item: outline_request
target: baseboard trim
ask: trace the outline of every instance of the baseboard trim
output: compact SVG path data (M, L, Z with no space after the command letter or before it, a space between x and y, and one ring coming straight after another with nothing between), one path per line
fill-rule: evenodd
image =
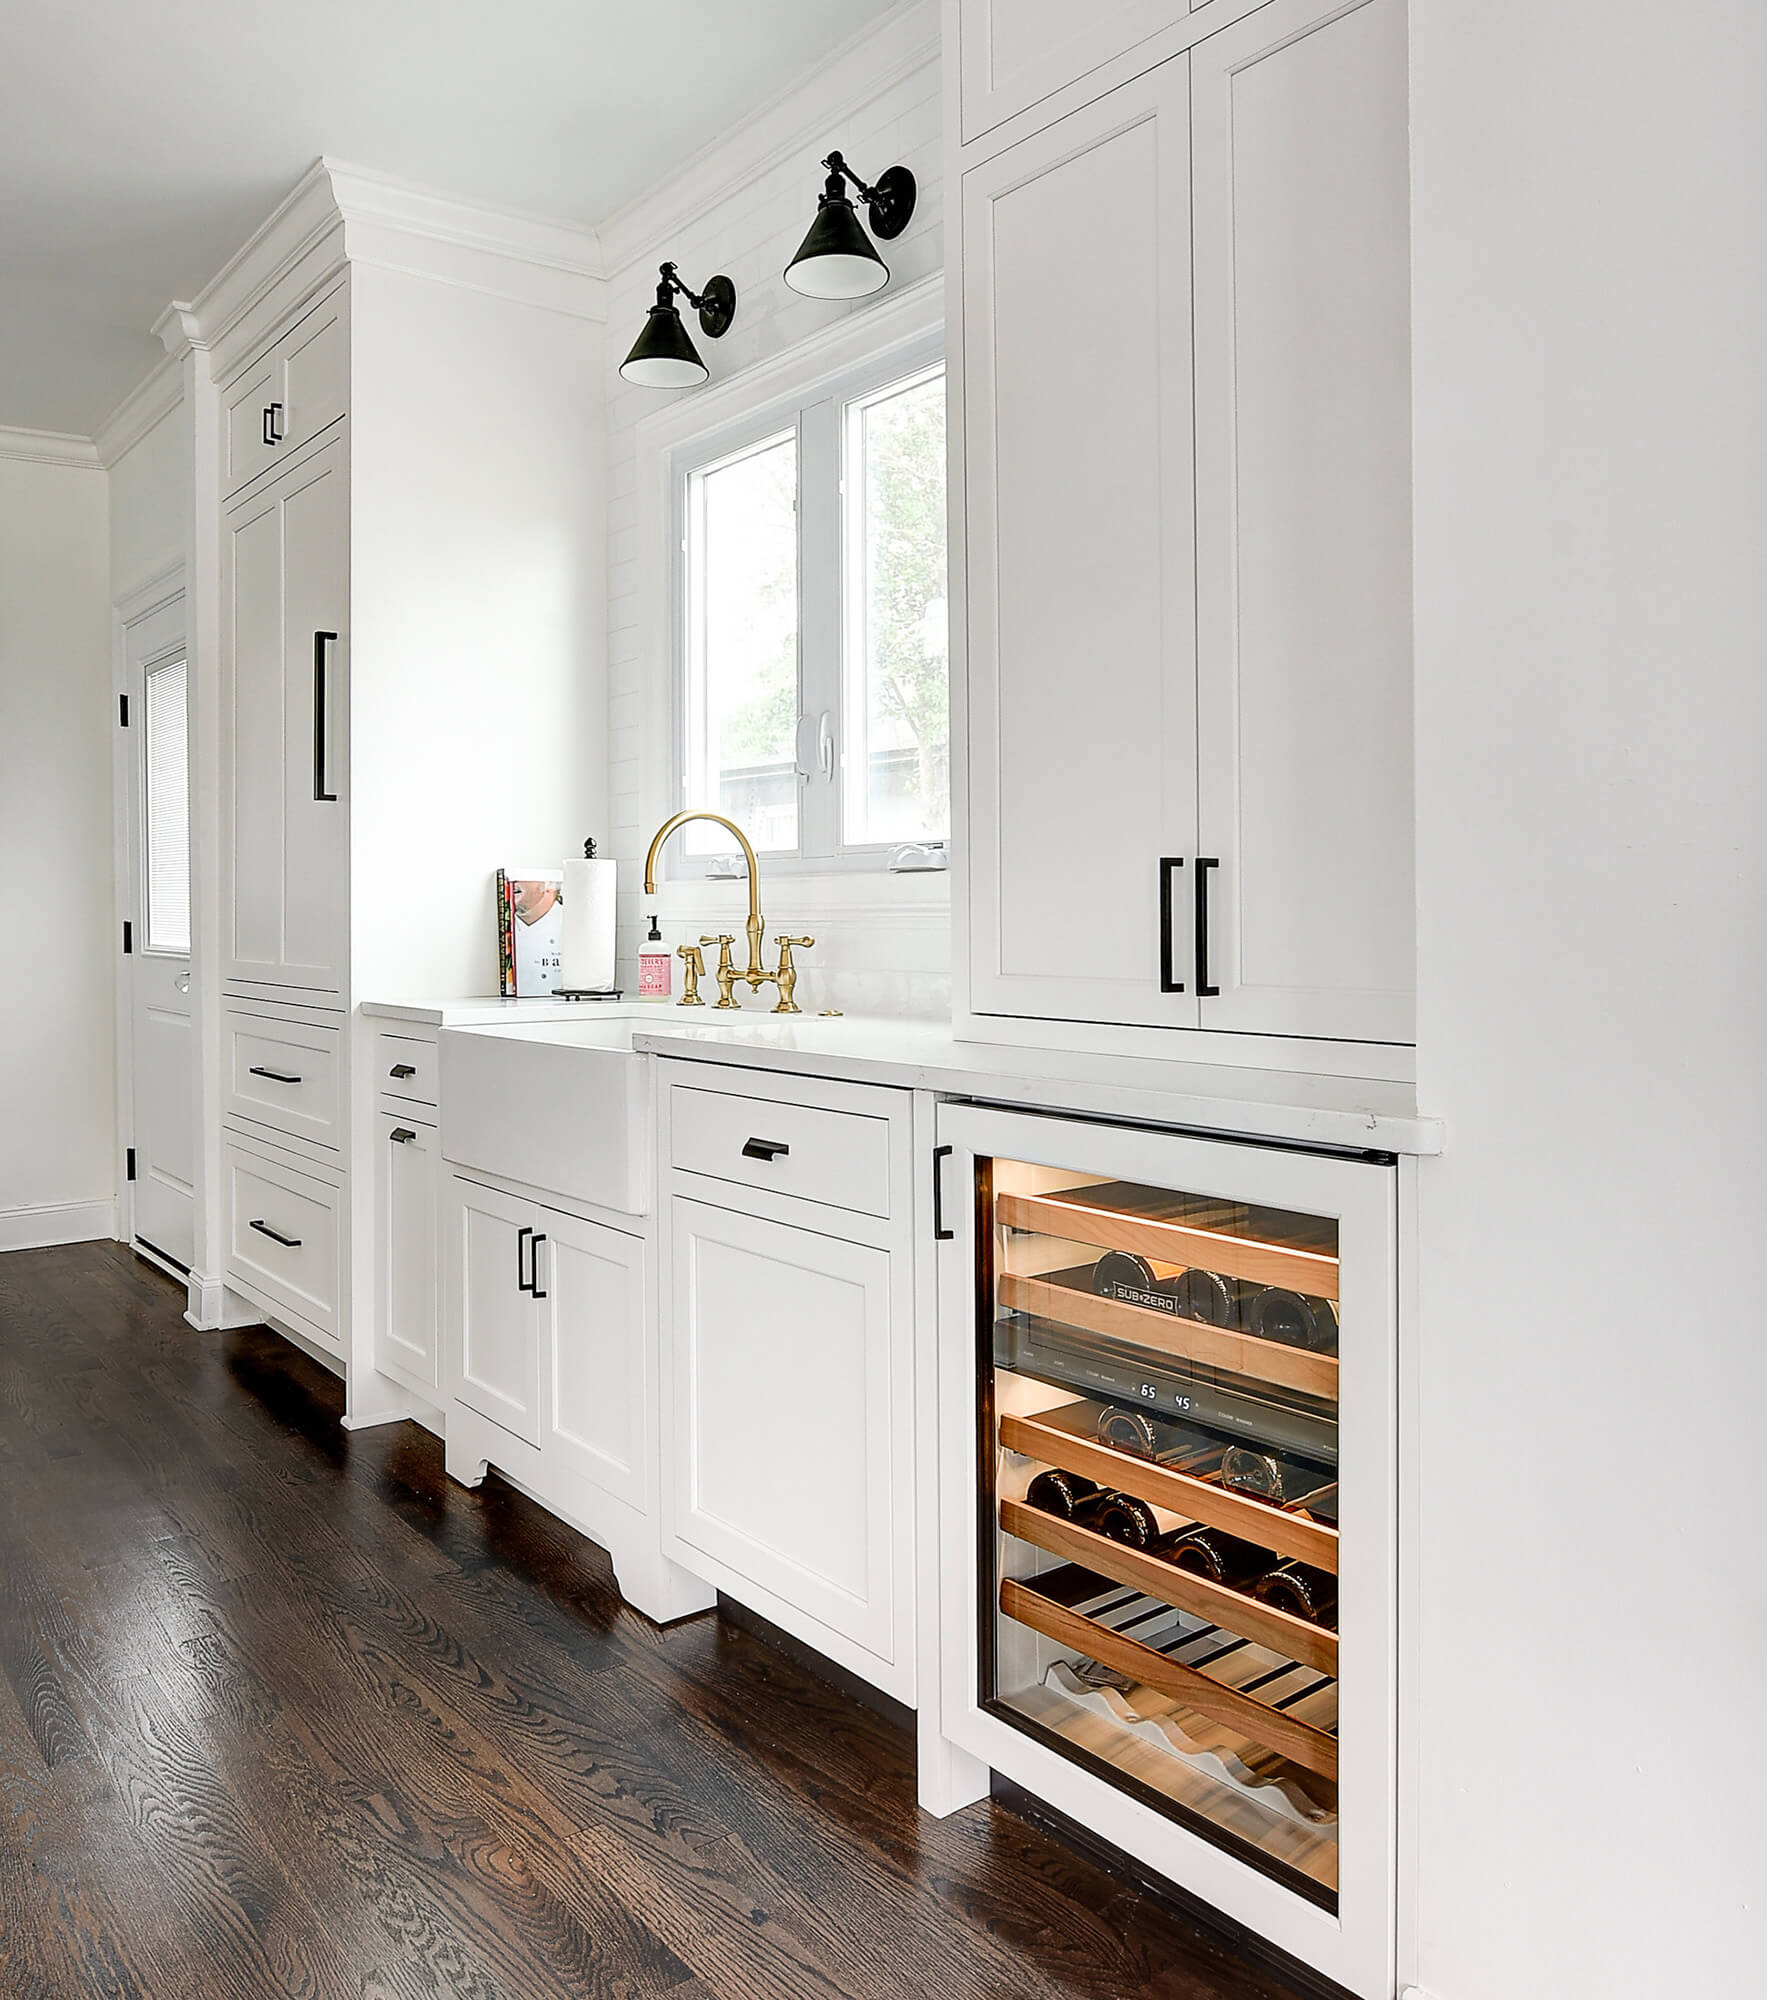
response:
M117 1238L118 1218L115 1200L91 1202L36 1204L0 1210L0 1253Z

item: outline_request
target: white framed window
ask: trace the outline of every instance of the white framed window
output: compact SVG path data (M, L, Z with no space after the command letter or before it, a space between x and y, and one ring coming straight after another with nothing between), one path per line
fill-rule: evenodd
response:
M746 410L675 444L666 453L674 555L672 644L674 808L708 808L734 820L771 864L825 871L882 870L899 843L946 840L950 821L944 373L941 336L930 328L816 371L808 361ZM708 857L732 850L723 830L702 821L683 830L671 872L704 875Z

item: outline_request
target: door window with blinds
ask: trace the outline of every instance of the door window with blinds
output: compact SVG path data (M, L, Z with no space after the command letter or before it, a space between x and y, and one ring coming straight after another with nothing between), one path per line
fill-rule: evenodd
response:
M945 484L945 382L936 339L927 339L671 454L677 525L677 804L719 812L739 825L760 853L830 867L882 866L894 844L944 840L949 829L949 731ZM683 830L684 864L730 848L719 828L700 821Z
M148 668L145 675L143 733L143 854L147 951L186 956L191 948L188 692L187 660L180 656Z

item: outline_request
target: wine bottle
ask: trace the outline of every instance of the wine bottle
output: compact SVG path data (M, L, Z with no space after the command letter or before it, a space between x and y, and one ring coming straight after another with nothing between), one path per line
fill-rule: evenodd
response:
M1338 1321L1331 1302L1275 1286L1255 1292L1247 1309L1247 1327L1256 1337L1317 1352L1335 1351L1338 1340Z
M1159 1455L1159 1429L1143 1411L1108 1406L1100 1411L1095 1430L1099 1441L1115 1449L1151 1460Z
M1078 1522L1109 1539L1133 1548L1147 1549L1161 1538L1161 1526L1153 1508L1137 1497L1116 1491L1107 1491L1082 1504L1081 1512L1075 1517Z
M1304 1502L1307 1496L1333 1483L1328 1472L1256 1447L1232 1444L1223 1451L1220 1471L1221 1483L1229 1489L1289 1507Z
M1323 1626L1334 1626L1337 1606L1337 1579L1328 1572L1290 1560L1265 1573L1253 1584L1253 1594L1271 1607Z
M1097 1482L1057 1469L1050 1469L1035 1475L1027 1488L1025 1497L1027 1505L1064 1519L1073 1520L1082 1506L1101 1493Z
M1243 1588L1269 1570L1272 1552L1255 1544L1213 1528L1195 1527L1165 1539L1154 1552L1176 1567L1200 1575L1226 1587Z
M1092 1275L1092 1288L1096 1294L1125 1303L1150 1305L1170 1312L1164 1294L1169 1283L1181 1275L1182 1266L1154 1262L1125 1251L1107 1251L1095 1264Z
M1235 1328L1242 1324L1247 1298L1258 1289L1242 1280L1193 1267L1165 1288L1174 1301L1178 1315L1220 1328Z

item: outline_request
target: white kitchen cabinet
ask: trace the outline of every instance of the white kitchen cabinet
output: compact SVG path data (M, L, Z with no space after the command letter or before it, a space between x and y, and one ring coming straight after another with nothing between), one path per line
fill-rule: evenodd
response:
M664 1065L679 1074L661 1090L662 1157L670 1162L663 1219L663 1507L664 1553L839 1663L905 1702L914 1700L914 1334L909 1103L906 1092L777 1077L692 1063ZM789 1175L800 1150L822 1161L810 1198ZM730 1171L746 1144L757 1179L747 1184ZM872 1149L881 1143L888 1172L879 1182ZM851 1134L847 1152L829 1142L833 1127ZM782 1170L776 1187L764 1179L767 1164Z
M537 1218L542 1239L535 1258L541 1298L541 1349L544 1374L541 1451L552 1464L547 1483L561 1489L584 1480L641 1512L647 1507L646 1342L648 1324L643 1239L552 1209L541 1209Z
M454 1399L530 1445L538 1446L540 1434L540 1300L535 1276L537 1227L535 1203L452 1175L445 1245L444 1281L451 1341L451 1393Z
M1296 1043L1411 1041L1413 990L1406 31L1401 0L1274 0L1203 35L1198 11L1189 48L967 166L959 150L959 535L968 824L959 979L971 1019L1216 1031L1247 1060L1246 1035L1282 1036L1284 1063L1302 1060Z
M382 1110L376 1114L376 1294L375 1365L413 1388L434 1392L439 1384L438 1298L438 1223L440 1156L438 1128L407 1114Z
M1205 1026L1337 1039L1409 1043L1414 1031L1407 43L1405 0L1376 0L1323 18L1317 0L1280 0L1195 47L1191 58L1195 289L1199 854L1219 864L1205 875L1209 981L1200 1012Z
M222 703L223 837L220 847L225 980L323 997L335 1006L343 993L348 949L348 665L349 559L345 443L340 434L302 459L225 515L222 551Z
M1183 0L1098 0L1079 8L1070 0L962 0L957 10L961 137L966 143L1149 39L1185 11Z
M291 455L344 415L347 406L349 361L345 288L338 286L318 301L271 348L238 372L222 389L223 491L230 496Z
M1196 804L1187 76L1183 56L965 174L962 203L968 637L969 991L975 1013L1186 1027L1197 1021L1195 993L1161 991L1158 863L1195 852Z

